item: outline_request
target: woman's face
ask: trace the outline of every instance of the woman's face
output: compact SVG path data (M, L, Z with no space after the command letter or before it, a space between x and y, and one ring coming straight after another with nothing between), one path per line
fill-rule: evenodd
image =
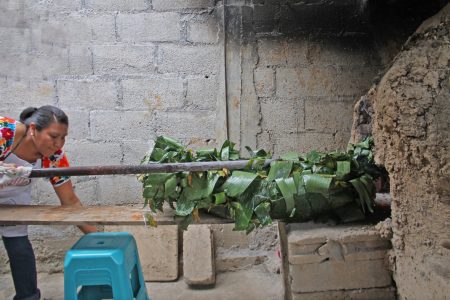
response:
M54 154L58 150L64 146L66 137L68 132L68 126L64 124L54 122L46 128L39 130L35 129L35 126L30 126L33 141L38 151L42 156L47 157Z

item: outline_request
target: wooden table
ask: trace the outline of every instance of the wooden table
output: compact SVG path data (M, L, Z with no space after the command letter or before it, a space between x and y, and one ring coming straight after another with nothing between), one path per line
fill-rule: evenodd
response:
M144 217L151 211L137 208L122 206L89 206L79 207L48 205L0 205L0 225L83 225L87 224L94 225L145 225ZM173 217L173 211L169 210L164 214L152 214L158 225L176 224ZM229 223L230 220L218 218L207 215L202 215L199 223L208 224Z

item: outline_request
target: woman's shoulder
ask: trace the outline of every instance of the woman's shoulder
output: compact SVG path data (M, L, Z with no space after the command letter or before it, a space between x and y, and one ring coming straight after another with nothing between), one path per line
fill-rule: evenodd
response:
M16 127L17 121L11 118L0 116L0 158L6 155L10 150L13 144L16 130Z

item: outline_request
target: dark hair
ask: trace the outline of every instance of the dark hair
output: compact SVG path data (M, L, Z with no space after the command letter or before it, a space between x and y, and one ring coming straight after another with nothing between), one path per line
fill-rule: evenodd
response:
M50 105L46 105L39 108L29 107L22 111L20 115L20 121L28 127L31 122L35 122L37 130L41 130L48 127L53 123L60 123L64 124L68 126L69 124L67 115L60 109L56 107Z

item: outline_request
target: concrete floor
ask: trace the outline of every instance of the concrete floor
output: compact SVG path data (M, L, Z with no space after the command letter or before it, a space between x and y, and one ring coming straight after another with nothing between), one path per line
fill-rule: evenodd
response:
M243 270L218 274L216 278L216 284L214 288L204 289L190 289L184 282L182 278L175 282L147 282L146 284L150 297L154 300L175 300L180 299L187 300L191 299L199 300L216 299L225 300L252 299L283 300L283 290L280 274L269 274L262 266L255 266L248 270ZM62 273L51 274L39 273L38 278L39 286L41 290L43 300L63 300L63 285L64 281ZM14 288L10 274L0 274L0 300L11 300L14 295Z

